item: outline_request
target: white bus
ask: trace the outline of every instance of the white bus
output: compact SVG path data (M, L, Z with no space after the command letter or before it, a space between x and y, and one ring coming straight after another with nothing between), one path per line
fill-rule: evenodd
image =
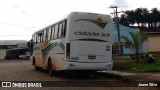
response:
M33 48L33 53L31 59L32 63L35 67L36 71L39 68L48 69L49 74L51 75L55 73L57 71L63 71L70 70L68 71L81 70L92 70L96 71L103 70L111 70L113 65L112 58L112 54L113 34L112 25L113 23L111 17L108 15L80 12L73 12L69 14L67 18L38 31L33 34L32 38L34 43Z

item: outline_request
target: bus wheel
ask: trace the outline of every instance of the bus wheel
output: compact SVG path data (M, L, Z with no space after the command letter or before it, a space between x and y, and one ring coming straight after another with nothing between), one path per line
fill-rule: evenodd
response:
M40 68L36 66L35 65L35 70L38 71L40 70Z
M52 66L52 62L53 61L49 60L48 65L48 71L49 75L51 75L52 77L53 73Z
M42 69L40 67L36 66L35 59L34 57L33 59L33 63L31 64L33 64L36 71L40 71Z

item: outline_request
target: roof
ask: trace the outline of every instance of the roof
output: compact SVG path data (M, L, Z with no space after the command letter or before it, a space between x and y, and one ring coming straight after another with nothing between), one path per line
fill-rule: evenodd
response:
M0 40L0 45L17 45L17 43L25 43L29 41L24 40Z

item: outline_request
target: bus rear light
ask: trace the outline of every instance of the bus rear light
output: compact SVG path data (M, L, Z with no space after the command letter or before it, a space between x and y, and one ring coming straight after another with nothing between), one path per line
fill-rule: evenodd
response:
M70 54L70 43L67 43L66 46L66 58L68 58L69 60Z

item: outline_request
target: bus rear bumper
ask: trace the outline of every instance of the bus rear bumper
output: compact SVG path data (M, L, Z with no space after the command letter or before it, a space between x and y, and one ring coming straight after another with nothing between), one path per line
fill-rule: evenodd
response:
M113 64L113 62L109 62L105 63L107 62L103 63L105 62L101 63L95 63L81 62L67 62L65 70L98 70L96 71L101 70L112 70Z

